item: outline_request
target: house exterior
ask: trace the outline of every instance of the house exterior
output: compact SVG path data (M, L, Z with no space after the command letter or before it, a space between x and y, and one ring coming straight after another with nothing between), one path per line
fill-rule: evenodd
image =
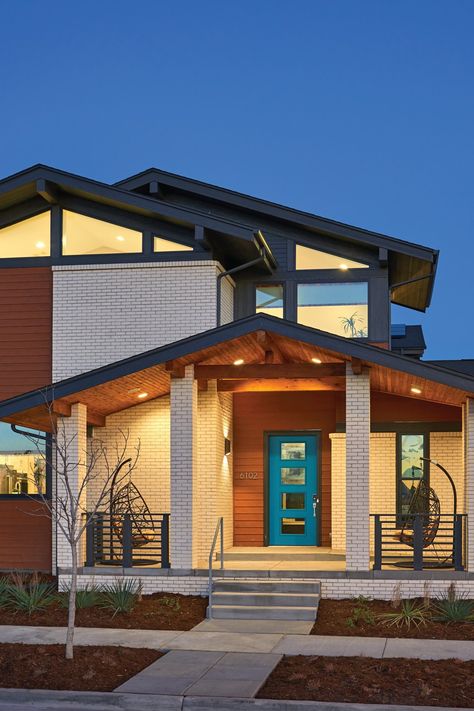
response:
M360 593L389 598L396 583L405 594L421 594L428 581L435 588L455 580L459 589L474 594L474 464L474 361L430 361L422 358L425 346L421 327L391 324L391 303L421 311L428 309L436 275L438 251L154 169L109 185L39 165L0 181L0 361L0 569L48 570L66 581L71 571L70 550L49 517L40 515L43 505L33 485L34 470L42 465L22 431L40 431L36 442L54 457L51 431L59 426L69 435L77 462L85 459L95 438L112 451L121 432L127 431L131 448L140 442L140 454L131 478L149 517L138 520L125 509L112 515L106 506L79 547L81 583L124 574L143 579L146 591L206 592L211 547L221 530L226 568L217 575L320 579L324 596L345 597ZM433 494L436 511L412 507L421 479ZM43 495L57 496L53 466L40 474ZM84 492L84 509L92 508L101 478Z

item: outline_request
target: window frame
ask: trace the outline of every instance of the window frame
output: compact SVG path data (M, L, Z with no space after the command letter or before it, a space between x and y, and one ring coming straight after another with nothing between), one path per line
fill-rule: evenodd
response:
M5 500L9 501L14 500L30 500L41 501L46 500L50 501L52 498L52 463L53 441L53 437L51 433L44 432L45 450L45 463L46 467L45 478L45 490L44 494L0 494L0 500Z
M396 433L396 479L395 483L396 491L396 517L398 525L402 525L406 519L406 515L402 511L402 498L401 494L402 488L402 436L419 435L423 436L423 457L430 458L430 441L431 429L423 426L423 422L419 428L415 422L412 427L399 429ZM425 462L423 471L424 475L423 477L428 486L430 486L430 469L429 462Z
M333 281L329 279L325 280L320 280L316 278L306 281L297 280L295 290L295 322L299 324L298 317L298 310L299 306L298 301L298 287L302 286L318 284L345 284L362 283L367 285L367 335L362 337L342 336L340 337L356 340L362 342L370 341L371 331L371 311L370 307L371 299L371 287L369 279L363 279L341 280ZM324 331L333 335L339 335L329 331ZM317 328L309 326L305 326L311 328ZM345 275L347 272L343 272Z

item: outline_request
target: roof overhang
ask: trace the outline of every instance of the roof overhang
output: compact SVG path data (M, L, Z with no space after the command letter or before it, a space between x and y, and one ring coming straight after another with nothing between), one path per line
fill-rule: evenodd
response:
M399 285L392 291L392 302L424 312L430 305L439 253L434 249L323 217L217 186L154 168L150 168L138 174L117 182L115 186L132 191L139 191L154 182L162 187L198 196L202 198L231 205L249 214L256 213L313 233L327 236L355 244L360 244L377 249L386 250L390 273L390 280L393 285L403 282L403 286Z
M61 203L61 198L67 195L132 213L151 220L158 220L191 228L199 226L206 230L206 239L228 267L233 267L262 255L262 264L270 270L276 267L276 261L262 234L252 226L212 215L205 211L160 201L119 187L113 186L42 165L35 165L28 169L0 181L0 211L6 211L19 204L39 197L43 199L45 208L48 204Z
M107 415L141 404L138 393L147 392L147 401L169 393L171 377L181 377L186 366L194 363L197 377L204 381L216 378L220 383L219 390L243 392L242 382L247 379L260 382L258 389L275 389L274 385L263 387L260 380L287 381L283 389L318 390L345 390L344 366L350 360L357 368L368 367L371 372L371 386L373 390L412 398L411 387L418 387L422 393L415 399L460 406L470 397L474 397L474 378L451 370L396 354L385 349L339 337L266 315L255 315L159 348L151 350L56 383L46 388L23 394L0 403L0 420L47 430L51 428L51 420L58 415L68 416L72 404L79 402L87 404L89 424L104 425ZM241 370L233 363L242 358L250 370ZM272 363L266 362L268 353L273 353ZM312 358L318 358L322 365L313 365Z

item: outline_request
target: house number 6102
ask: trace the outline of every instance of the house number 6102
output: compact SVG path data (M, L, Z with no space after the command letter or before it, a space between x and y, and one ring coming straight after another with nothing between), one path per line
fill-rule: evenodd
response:
M239 477L241 479L258 479L258 473L256 472L240 472Z

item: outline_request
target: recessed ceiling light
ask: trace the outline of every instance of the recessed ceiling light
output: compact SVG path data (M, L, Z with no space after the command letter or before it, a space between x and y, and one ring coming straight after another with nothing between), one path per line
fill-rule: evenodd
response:
M39 241L35 244L36 248L41 249L45 247L45 243L41 241Z
M116 240L121 241L125 241L125 237L124 237L121 235L117 235L116 238Z
M244 364L244 361L241 357L233 362L233 365L238 366Z
M141 391L141 388L137 387L135 388L133 388L127 391L129 395L130 394L135 394Z
M348 266L344 263L342 263L339 265L339 269L344 271L348 270Z
M310 359L312 360L311 361L316 364L320 364L322 363L321 359L317 358L318 357L314 357Z
M413 394L421 394L422 390L416 387L411 387L411 389L410 389Z
M148 393L147 392L142 392L136 396L140 399L146 398L148 395Z

